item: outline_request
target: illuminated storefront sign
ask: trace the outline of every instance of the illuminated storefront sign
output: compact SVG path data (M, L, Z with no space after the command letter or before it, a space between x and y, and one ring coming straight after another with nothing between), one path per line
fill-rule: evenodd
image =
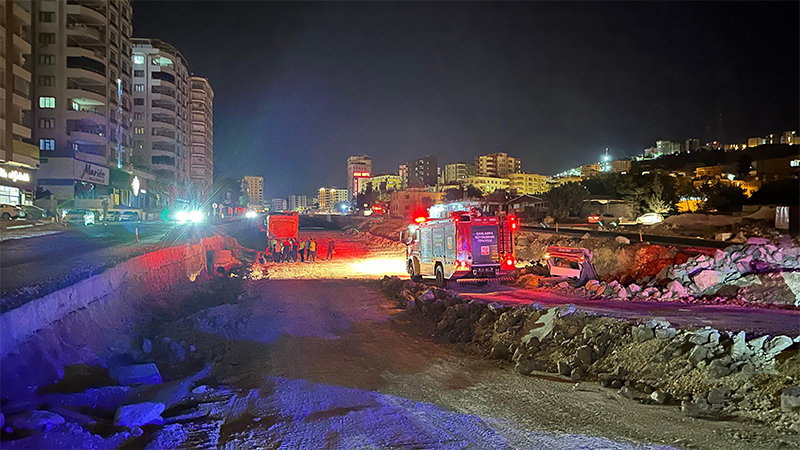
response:
M131 186L132 192L134 196L138 196L140 191L140 182L138 176L134 176L131 182Z
M0 167L0 178L10 180L16 183L27 183L31 181L31 174L17 169L8 169L4 167Z
M353 175L354 178L368 178L370 177L370 173L368 172L354 172Z
M75 160L75 173L78 179L88 182L105 185L109 185L109 169L106 167L81 161Z

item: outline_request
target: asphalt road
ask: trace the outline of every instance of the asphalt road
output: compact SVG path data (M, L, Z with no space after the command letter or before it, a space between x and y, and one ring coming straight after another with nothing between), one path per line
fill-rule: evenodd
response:
M156 249L210 234L234 225L230 223L219 225L204 224L198 225L157 222L148 223L126 222L105 225L65 227L58 226L38 227L30 232L58 231L55 233L19 239L4 240L0 246L0 312L12 309L31 299L36 298L102 271L109 264ZM136 229L140 238L136 242Z
M641 237L643 241L654 244L671 245L685 247L694 247L719 249L723 249L731 245L731 242L718 241L696 238L674 236L654 235L643 233ZM564 234L581 236L588 233L592 236L614 238L618 236L623 236L627 238L632 242L638 242L640 239L640 233L581 229L559 226L558 230L558 234ZM538 226L523 225L519 228L528 231L541 232L555 234L556 230L555 227L546 228Z

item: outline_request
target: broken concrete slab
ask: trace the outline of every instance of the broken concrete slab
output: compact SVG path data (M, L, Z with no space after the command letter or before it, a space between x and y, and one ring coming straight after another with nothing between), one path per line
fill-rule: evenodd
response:
M800 386L792 386L784 390L781 395L781 409L784 411L800 411Z
M705 291L705 290L716 286L722 283L726 275L723 272L707 269L703 270L693 277L693 281L697 286L700 291Z
M162 403L145 402L143 403L128 405L120 407L115 413L114 424L118 426L125 426L129 428L140 427L152 423L163 423L161 415L165 409L165 405Z
M38 410L34 410L22 414L11 416L6 419L6 425L16 431L28 430L29 431L47 431L58 425L66 423L65 418L55 412Z

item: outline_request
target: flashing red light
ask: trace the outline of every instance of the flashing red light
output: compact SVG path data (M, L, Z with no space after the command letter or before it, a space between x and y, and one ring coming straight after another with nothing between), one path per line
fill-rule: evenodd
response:
M417 217L416 219L415 217L415 222L418 223L422 223L426 221L426 218L424 217Z

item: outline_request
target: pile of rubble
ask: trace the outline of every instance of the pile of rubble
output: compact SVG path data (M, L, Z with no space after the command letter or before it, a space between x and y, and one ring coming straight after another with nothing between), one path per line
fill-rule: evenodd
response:
M741 419L765 421L778 429L793 433L800 432L800 358L798 352L800 337L778 336L763 336L747 340L744 332L734 334L709 328L697 330L679 330L664 321L635 322L591 315L580 311L573 305L546 309L537 304L511 307L465 299L452 291L432 288L420 283L385 277L381 284L385 293L398 301L411 317L440 339L456 344L458 349L512 363L519 373L527 375L537 372L557 373L569 381L596 380L606 387L615 389L622 396L648 403L680 405L685 413L692 417L714 419L737 417Z
M582 287L574 288L564 281L556 287L566 293L582 296L606 297L622 300L640 300L697 303L723 303L745 305L759 304L786 307L800 307L800 249L789 237L782 237L777 244L763 238L751 238L744 244L730 246L724 250L717 250L712 256L700 255L691 257L683 263L665 267L655 276L635 278L625 274L617 280L607 282L592 279ZM536 288L539 283L539 277L523 274L517 282L523 286Z

